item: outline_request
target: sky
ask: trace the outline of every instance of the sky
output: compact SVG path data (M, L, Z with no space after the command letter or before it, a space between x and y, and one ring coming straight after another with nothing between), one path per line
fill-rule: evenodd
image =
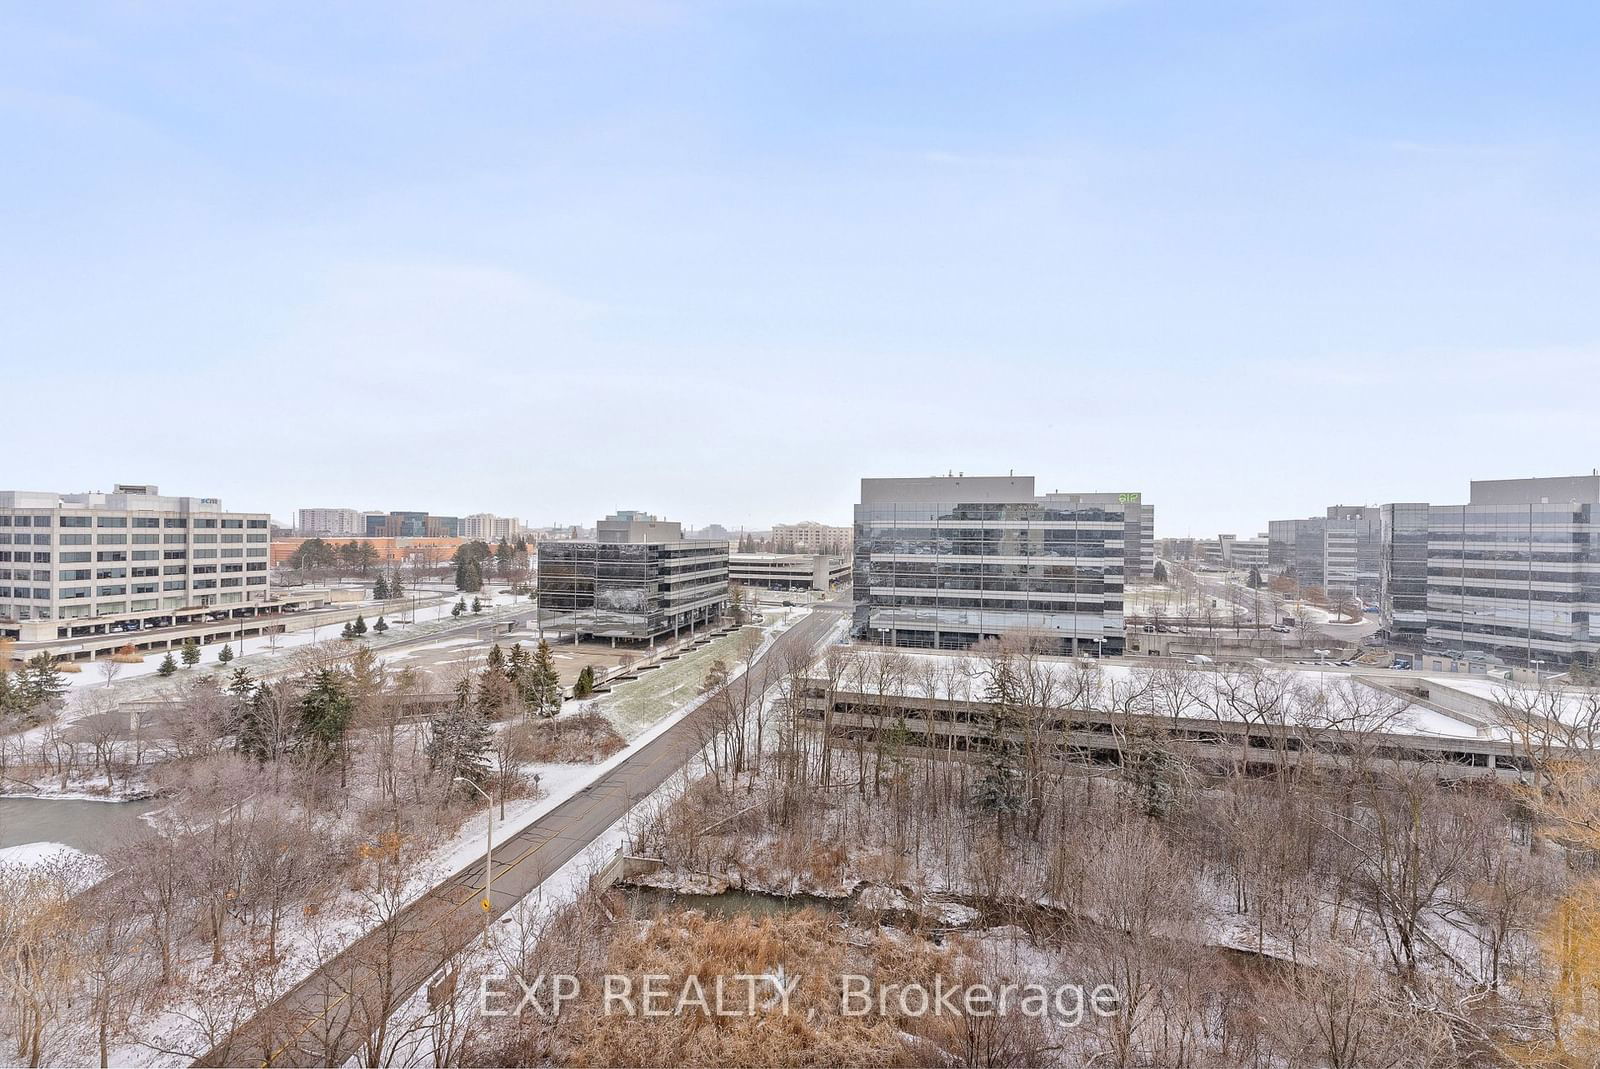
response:
M1033 473L1041 490L1142 491L1162 535L1255 534L1272 518L1318 514L1330 503L1465 502L1470 478L1579 474L1600 466L1599 4L1284 2L589 2L566 4L0 4L0 383L7 419L0 488L79 491L138 481L289 519L298 506L499 513L538 523L585 523L621 507L738 529L806 519L847 524L861 476Z

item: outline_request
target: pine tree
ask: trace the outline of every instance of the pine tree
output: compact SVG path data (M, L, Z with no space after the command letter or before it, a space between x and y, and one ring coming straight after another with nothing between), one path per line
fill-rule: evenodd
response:
M574 686L573 695L576 700L590 697L594 693L595 681L593 666L586 665L581 669Z
M381 614L373 626L373 630L377 635L382 635L390 628Z
M548 717L556 715L560 710L563 698L559 675L554 665L550 647L547 641L540 641L533 658L533 664L523 677L524 689L524 700L539 716Z
M995 813L997 835L1004 839L1010 816L1022 811L1025 805L1018 791L1019 772L1015 764L1015 744L1011 737L1021 686L1010 658L1004 658L991 670L986 689L987 702L991 709L992 721L986 767L975 788L975 801L978 807Z
M169 651L159 666L157 672L161 677L169 677L177 672L177 665L170 651Z
M354 640L355 636L353 625L351 622L346 622L341 633L341 637L345 640Z
M387 600L391 597L391 593L389 585L384 573L380 571L374 583L373 596L376 600L382 601Z
M225 643L217 655L218 662L225 665L234 658L234 654L231 648L231 644Z
M520 643L514 643L510 650L505 669L507 679L520 694L522 693L521 682L523 675L530 669L532 661L530 655Z
M486 670L497 673L503 673L506 664L505 655L498 643L494 643L486 656Z
M352 633L358 638L363 636L368 632L368 627L362 614L358 613L352 625Z
M491 735L484 720L473 708L473 685L470 676L464 676L457 682L453 702L429 719L427 749L430 768L441 771L451 780L458 776L480 785L487 779L489 771L488 755L491 743Z
M481 613L483 608L482 601L477 597L474 598L471 604L471 612L475 614Z
M189 639L183 642L180 648L180 657L185 667L192 667L200 662L201 656L201 650L197 640Z
M240 667L233 670L226 689L238 702L243 703L249 701L254 695L256 684L248 669Z
M306 734L325 759L335 753L342 753L345 736L354 712L354 703L340 675L332 669L324 668L316 672L311 686L301 698L300 707L301 721Z
M24 708L31 711L43 705L59 700L68 688L67 680L56 666L54 658L46 652L40 652L28 660L17 674L16 690Z
M393 574L390 580L389 587L390 595L391 599L398 599L404 596L406 592L398 568Z
M450 614L454 617L458 617L466 612L466 604L463 597L453 607Z

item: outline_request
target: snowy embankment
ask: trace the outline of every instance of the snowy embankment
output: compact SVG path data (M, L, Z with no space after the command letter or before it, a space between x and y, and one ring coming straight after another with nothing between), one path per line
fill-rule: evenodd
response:
M40 841L0 849L0 867L30 869L53 869L71 873L79 891L84 890L103 879L107 874L106 864L98 855L89 854L59 842Z

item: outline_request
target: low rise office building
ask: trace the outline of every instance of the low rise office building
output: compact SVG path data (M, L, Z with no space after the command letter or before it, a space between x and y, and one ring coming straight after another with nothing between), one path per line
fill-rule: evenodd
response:
M716 622L727 613L730 554L726 542L686 540L679 525L641 512L625 511L597 522L595 540L551 540L538 542L538 617L541 628L571 632L575 638L594 638L633 643L649 643Z
M729 556L729 578L732 583L765 589L826 591L849 581L851 571L850 558L824 554L734 553Z
M854 520L854 633L860 638L889 645L956 649L1001 636L1022 636L1049 650L1067 653L1121 654L1124 644L1123 597L1128 505L1106 500L1108 495L1036 494L1032 476L964 477L863 478Z
M224 511L218 499L161 495L154 485L118 485L109 493L0 492L0 635L28 642L116 628L132 630L173 625L180 618L210 611L249 612L270 600L269 514Z
M1468 504L1397 503L1385 506L1383 622L1392 640L1410 648L1447 653L1460 658L1546 668L1595 663L1600 654L1600 635L1591 625L1600 613L1600 474L1575 477L1472 481Z

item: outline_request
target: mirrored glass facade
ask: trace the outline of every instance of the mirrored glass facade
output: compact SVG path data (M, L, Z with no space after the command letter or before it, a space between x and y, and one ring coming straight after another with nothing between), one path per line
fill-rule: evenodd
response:
M1120 508L1072 502L1069 494L1012 501L950 499L946 501L888 500L889 494L867 491L872 480L863 480L863 499L855 509L855 634L860 638L889 645L954 649L1005 635L1026 635L1055 652L1122 653L1126 512ZM935 483L941 480L881 480L896 484ZM916 496L928 496L929 487L911 487ZM951 479L953 492L963 480Z
M556 629L576 628L580 636L642 642L717 620L726 610L728 591L728 547L723 542L597 542L543 541L538 545L538 609L541 626Z

